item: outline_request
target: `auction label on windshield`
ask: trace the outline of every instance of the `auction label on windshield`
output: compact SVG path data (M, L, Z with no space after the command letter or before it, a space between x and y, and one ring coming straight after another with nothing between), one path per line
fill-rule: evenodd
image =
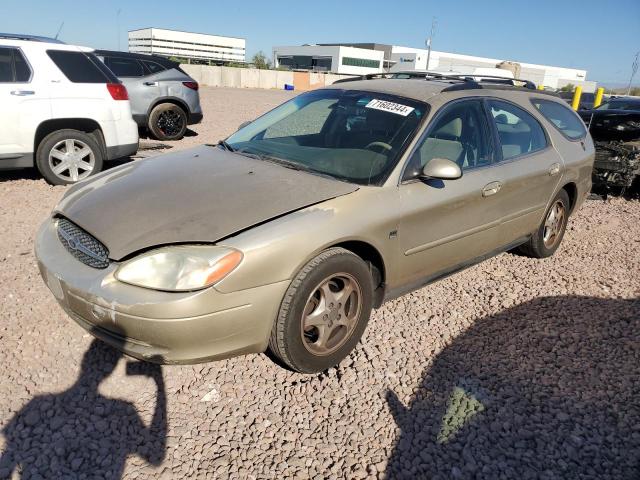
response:
M410 114L415 108L404 105L392 102L376 99L372 99L366 106L366 108L370 108L388 112L397 114L402 116L406 116Z

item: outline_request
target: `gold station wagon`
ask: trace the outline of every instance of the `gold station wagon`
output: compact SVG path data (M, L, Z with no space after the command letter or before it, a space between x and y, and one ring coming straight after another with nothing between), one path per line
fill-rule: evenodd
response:
M284 364L299 372L319 372L339 363L359 342L374 307L503 251L516 250L538 259L552 255L561 243L569 215L580 206L590 189L594 145L582 121L559 97L525 86L503 85L504 80L423 74L369 76L300 95L242 127L225 141L123 165L72 186L37 234L36 251L42 276L61 305L76 322L99 338L136 358L165 363L201 362L270 349Z

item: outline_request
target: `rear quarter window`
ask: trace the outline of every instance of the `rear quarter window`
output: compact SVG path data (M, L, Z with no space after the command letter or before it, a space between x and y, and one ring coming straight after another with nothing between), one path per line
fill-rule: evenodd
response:
M581 120L571 109L560 103L543 99L533 98L531 102L549 122L566 137L572 140L578 140L586 136L586 128Z
M67 78L70 81L74 83L119 83L119 81L107 67L93 54L82 52L59 50L47 50L47 54Z

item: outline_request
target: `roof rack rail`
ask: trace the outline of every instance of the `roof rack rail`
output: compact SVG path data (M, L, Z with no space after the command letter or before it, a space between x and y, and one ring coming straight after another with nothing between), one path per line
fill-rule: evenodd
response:
M24 34L0 33L0 39L19 40L31 41L47 43L52 43L63 44L66 43L54 38Z
M457 81L459 83L446 88L442 91L467 89L468 88L482 88L481 84L494 84L503 85L511 87L523 87L529 89L536 89L536 85L532 81L523 79L486 75L462 74L450 74L435 72L400 71L398 72L388 72L368 74L339 80L333 83L342 83L361 80L370 80L378 78L406 79L417 78L423 78L426 80L442 80Z

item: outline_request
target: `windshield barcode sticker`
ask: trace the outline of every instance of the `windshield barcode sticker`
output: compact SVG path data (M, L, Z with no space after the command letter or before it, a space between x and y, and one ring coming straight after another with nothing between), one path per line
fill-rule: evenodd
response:
M366 106L366 108L370 108L388 112L397 114L402 116L406 116L410 114L415 108L404 105L392 102L376 99L372 99Z

